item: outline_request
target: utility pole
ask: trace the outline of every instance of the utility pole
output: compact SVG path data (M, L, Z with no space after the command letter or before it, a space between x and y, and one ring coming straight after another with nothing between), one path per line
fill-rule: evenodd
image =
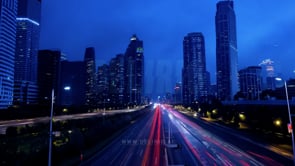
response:
M292 117L290 107L288 94L288 90L286 81L284 81L285 90L287 103L288 111L289 118L289 122L291 126L291 134L292 142L293 158L293 162L295 166L295 148L294 139L294 135L293 131L295 130L293 130Z
M53 115L53 111L54 95L54 89L52 89L51 104L50 120L50 124L49 139L49 147L48 162L48 166L51 166L51 161L52 145L52 127Z

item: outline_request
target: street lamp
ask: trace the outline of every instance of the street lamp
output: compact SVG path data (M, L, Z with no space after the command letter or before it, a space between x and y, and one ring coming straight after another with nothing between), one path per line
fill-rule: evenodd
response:
M49 139L49 147L48 162L48 166L51 166L51 161L52 145L52 133L53 135L52 131L52 127L53 115L53 111L54 95L54 89L52 89L51 98L51 105L50 120L50 124Z
M292 142L293 158L294 166L295 164L295 149L294 138L293 129L292 120L290 108L288 93L288 90L286 81L284 79L284 83L286 98L288 111L289 121L289 126L290 124L292 128L291 132ZM278 81L283 81L282 78L274 78Z

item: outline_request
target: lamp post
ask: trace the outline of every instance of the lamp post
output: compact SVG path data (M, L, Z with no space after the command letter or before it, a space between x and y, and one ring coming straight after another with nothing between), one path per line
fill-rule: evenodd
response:
M295 148L294 139L293 126L292 121L292 117L290 109L289 99L288 94L288 90L286 81L284 79L284 85L286 97L288 112L289 119L289 123L291 126L291 132L292 144L293 156L293 160L295 166ZM277 81L283 81L282 78L276 78Z
M50 120L50 124L49 139L49 147L48 162L48 166L51 166L51 161L52 145L52 127L53 115L53 111L54 95L54 89L52 89L51 104Z

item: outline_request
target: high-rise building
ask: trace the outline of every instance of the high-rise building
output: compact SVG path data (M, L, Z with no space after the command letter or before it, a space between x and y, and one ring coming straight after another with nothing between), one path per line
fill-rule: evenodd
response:
M86 102L85 104L89 106L95 106L96 102L96 70L95 55L95 51L94 47L89 47L87 48L86 48L84 57L85 69L85 80L86 78L85 87L85 92Z
M15 48L16 26L17 4L17 0L1 0L0 3L0 109L4 109L12 105L13 99L14 74L14 64Z
M183 103L185 104L189 104L198 101L200 98L208 95L208 87L207 82L208 84L206 68L205 45L204 38L203 34L198 32L199 33L190 33L186 36L184 37L183 44L183 59L184 57L183 64L184 62L183 68L183 72L182 77L183 81Z
M261 71L261 67L257 66L252 66L248 67L239 71L239 79L240 91L244 98L248 100L258 100L261 92L262 90L262 80Z
M130 40L130 43L125 53L125 83L125 98L127 103L129 104L133 104L137 105L138 104L142 104L143 100L144 88L144 64L143 45L143 41L139 40L136 35L133 35Z
M113 102L114 101L109 98L111 98L110 93L110 88L112 85L113 84L109 81L115 81L110 79L111 72L110 74L110 69L109 65L104 64L104 65L98 67L97 74L97 90L98 96L97 94L98 104L101 106L105 107L105 104L111 102L109 101Z
M48 50L39 50L38 53L38 73L37 77L39 90L39 103L42 104L50 104L51 102L52 90L54 90L54 94L58 97L54 100L58 101L59 91L58 84L59 86L60 74L60 65L61 53L60 51Z
M60 77L59 86L59 98L58 103L59 105L68 106L83 106L85 103L85 66L83 61L72 61L74 62L66 61L61 61Z
M16 40L15 57L15 64L14 87L14 103L18 104L22 104L37 103L38 96L37 77L37 57L39 46L40 27L41 7L41 0L18 0L17 24Z
M110 82L109 87L110 99L111 103L120 105L121 106L123 105L124 101L124 75L124 54L118 54L117 56L110 61L109 68L109 78Z
M233 1L221 1L217 3L217 10L215 18L216 38L216 66L217 72L216 70L217 78L217 95L220 100L232 100L234 96L238 91L238 73L237 69L238 61L237 40L236 33L236 17L235 15Z
M264 78L263 82L264 84L263 89L268 89L275 90L276 88L276 79L275 77L277 76L275 72L275 67L274 63L276 63L270 59L265 59L258 65L262 67L262 71Z

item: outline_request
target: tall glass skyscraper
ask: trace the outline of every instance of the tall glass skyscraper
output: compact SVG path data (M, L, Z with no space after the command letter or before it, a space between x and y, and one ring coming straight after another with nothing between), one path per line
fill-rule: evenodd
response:
M12 105L13 99L14 72L14 57L15 47L16 25L17 4L17 0L1 0L0 3L0 109L4 109Z
M15 64L14 87L14 103L18 104L22 104L37 103L38 96L37 81L37 57L39 46L40 27L41 7L41 0L19 0L18 4L17 23L16 47L15 50Z
M182 78L183 80L183 103L185 104L189 104L198 101L200 98L208 95L207 75L206 68L205 46L204 37L202 33L189 33L188 35L184 37L183 44L183 62L184 62Z
M131 104L142 104L143 100L142 101L144 90L144 66L143 45L143 41L139 40L136 35L133 35L130 40L130 43L125 53L125 95L126 103Z
M61 57L61 52L56 50L39 50L38 53L38 74L37 79L38 77L39 97L39 103L47 105L51 103L51 100L52 90L54 90L54 95L57 96L56 101L59 101L59 97L60 97L59 93L59 89L58 87L60 79L60 75Z
M238 92L238 73L237 69L238 61L237 40L236 33L236 19L234 10L233 1L221 1L217 3L217 10L215 18L216 38L216 51L217 87L217 95L220 100L232 100L234 95Z
M109 66L109 78L110 82L109 87L110 93L110 97L112 104L123 105L124 101L124 60L124 54L118 54L116 57L111 59Z
M114 84L110 82L116 80L111 80L110 77L111 73L110 72L110 66L106 64L103 65L98 67L97 70L97 93L98 93L97 97L98 103L101 107L103 104L105 108L105 104L111 102L109 101L113 102L114 100L110 98L110 87Z
M89 106L94 106L96 102L96 70L95 55L95 51L94 47L89 47L87 48L86 48L84 57L85 69L85 80L86 78L85 87L85 94L86 102L85 104Z

